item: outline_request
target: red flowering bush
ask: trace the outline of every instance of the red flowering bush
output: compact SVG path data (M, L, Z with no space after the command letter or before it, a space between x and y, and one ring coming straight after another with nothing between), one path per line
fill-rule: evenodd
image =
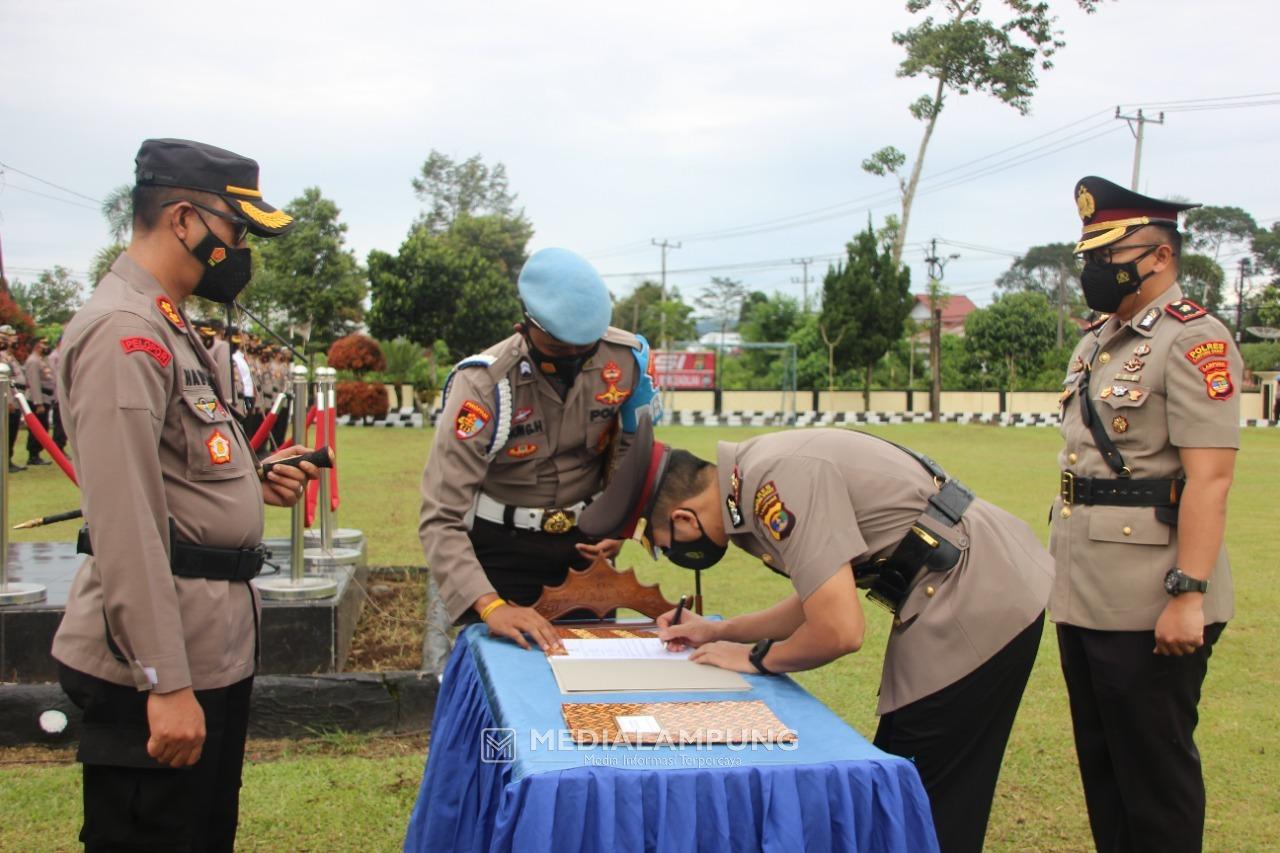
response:
M338 370L345 370L358 374L370 371L382 371L386 369L386 360L377 342L369 336L358 334L353 334L336 340L329 349L327 356L328 365Z
M385 386L380 383L370 383L358 381L338 381L336 385L336 402L338 415L349 415L364 419L385 419L389 409L389 401Z

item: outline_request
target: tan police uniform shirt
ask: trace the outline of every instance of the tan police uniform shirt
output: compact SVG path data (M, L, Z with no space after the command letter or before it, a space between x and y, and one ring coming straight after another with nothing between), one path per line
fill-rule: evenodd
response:
M619 410L641 377L633 349L640 342L632 334L610 327L562 402L548 379L540 375L521 334L513 335L482 353L492 364L456 369L440 414L431 452L423 474L419 532L425 555L451 619L456 619L481 596L494 592L468 538L471 511L480 491L502 504L532 508L568 507L602 491L604 470L614 436L619 434ZM620 451L628 444L624 436L618 443Z
M18 360L11 349L0 351L0 360L9 366L11 375L10 389L8 395L8 408L11 412L18 409L14 391L20 391L26 395L27 386L26 373L23 365Z
M891 631L884 661L877 714L887 714L954 683L992 657L1035 620L1045 607L1053 581L1053 561L1026 523L986 501L975 498L958 525L948 526L933 517L922 518L929 498L938 491L932 477L916 459L882 439L849 430L811 429L766 434L738 444L720 442L717 454L719 484L726 501L722 518L733 542L788 578L803 601L847 563L857 564L892 552L914 523L922 523L964 552L956 566L946 572L920 571ZM870 619L881 608L864 606Z
M24 369L27 387L28 402L33 407L51 405L55 402L54 398L56 383L53 373L43 357L34 348L25 362Z
M1074 351L1064 383L1062 436L1066 439L1058 461L1061 469L1082 477L1114 478L1082 417L1076 388L1083 365L1093 365L1089 389L1098 417L1136 479L1184 477L1178 450L1183 447L1238 448L1240 411L1238 383L1243 374L1241 357L1225 325L1193 304L1182 302L1181 288L1174 286L1125 324L1112 318L1084 335ZM1058 572L1049 610L1054 621L1092 629L1130 631L1153 629L1169 598L1163 587L1164 574L1177 563L1177 530L1156 520L1154 507L1089 506L1077 504L1065 508L1060 494L1052 507L1051 546ZM1206 624L1227 621L1233 614L1233 583L1224 545L1219 553L1203 605Z
M124 253L65 329L58 391L94 552L77 571L53 646L53 656L66 665L111 682L165 693L186 687L213 689L240 681L254 672L258 609L250 583L173 577L169 563L169 518L182 541L217 547L251 547L261 543L264 504L252 453L215 384L213 364L180 311L150 274Z

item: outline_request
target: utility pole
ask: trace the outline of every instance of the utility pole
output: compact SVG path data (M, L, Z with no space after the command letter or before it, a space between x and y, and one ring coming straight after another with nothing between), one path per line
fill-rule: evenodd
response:
M1237 297L1236 306L1235 340L1238 346L1242 341L1243 311L1246 287L1246 278L1252 274L1251 258L1245 257L1239 260L1238 268L1239 272L1236 293Z
M809 275L808 271L809 265L813 262L813 258L792 258L791 263L801 265L803 269L802 278L798 279L794 277L791 278L792 283L802 283L803 287L802 294L802 309L804 314L809 314L809 306L808 289Z
M946 258L941 258L937 252L937 238L931 240L930 254L925 259L929 273L928 297L932 320L930 339L931 382L930 391L930 421L936 423L940 417L941 372L940 368L941 356L940 350L942 307L944 301L941 283L944 276L946 263L961 256L953 253Z
M1135 147L1131 185L1131 190L1138 192L1141 157L1144 134L1145 124L1164 124L1164 112L1160 111L1158 119L1152 119L1144 116L1143 112L1140 108L1134 116L1122 115L1119 106L1116 106L1115 119L1122 119L1126 121L1136 140Z
M669 250L682 248L682 243L671 243L666 237L660 242L651 237L651 243L661 249L661 292L659 309L660 313L660 327L659 342L661 351L668 349L668 343L666 335L666 313L664 304L667 300L666 279L667 255Z

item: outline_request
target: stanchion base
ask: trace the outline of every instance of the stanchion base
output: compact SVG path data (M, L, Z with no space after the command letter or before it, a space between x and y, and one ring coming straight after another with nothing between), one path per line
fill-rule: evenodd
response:
M0 606L18 605L42 602L46 599L46 587L42 585L29 583L10 582L0 588Z
M255 579L253 583L263 598L273 600L288 600L317 599L333 597L337 593L338 583L329 577L307 576L296 582L287 577L275 577Z

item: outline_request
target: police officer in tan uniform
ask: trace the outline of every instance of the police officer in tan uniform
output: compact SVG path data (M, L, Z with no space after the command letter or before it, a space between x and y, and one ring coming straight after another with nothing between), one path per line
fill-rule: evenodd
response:
M1084 230L1076 251L1085 257L1081 288L1091 308L1107 313L1085 333L1074 352L1064 381L1060 493L1053 507L1051 547L1058 571L1049 610L1057 626L1062 666L1068 689L1077 751L1095 844L1100 851L1201 849L1206 798L1194 736L1200 692L1212 648L1233 612L1232 578L1223 541L1227 501L1238 444L1240 355L1225 325L1182 294L1177 282L1181 245L1177 213L1196 206L1151 199L1091 175L1076 183L1075 200Z
M227 389L182 308L191 294L229 303L250 279L247 233L269 238L287 232L292 218L262 201L256 162L224 150L185 140L146 140L138 151L132 241L66 328L58 386L74 456L87 530L81 549L91 554L75 576L53 645L63 688L84 713L77 759L83 763L84 823L80 837L88 850L232 850L236 830L241 768L258 640L259 601L249 581L262 566L263 503L287 507L296 502L315 467L278 467L261 479L245 436L230 414Z
M772 674L814 669L861 647L865 615L856 595L858 587L894 613L880 684L876 746L914 761L927 791L942 851L980 851L1006 742L1037 652L1053 577L1053 561L1025 523L973 494L930 459L878 437L848 430L820 429L770 433L739 443L719 443L715 465L656 442L646 421L603 496L583 516L586 534L637 537L678 565L701 570L720 560L730 541L791 581L795 594L765 610L714 622L690 614L673 626L671 612L659 618L662 639L697 647L693 660L742 672Z
M480 618L496 633L528 646L522 634L528 631L544 649L559 642L549 623L530 607L545 586L562 584L570 566L584 568L596 555L612 556L618 543L593 544L577 527L577 517L603 486L605 471L615 440L625 446L636 426L637 411L657 405L647 344L642 337L609 326L612 303L603 280L588 262L566 249L545 249L531 256L519 274L518 289L525 313L514 335L459 363L447 382L432 449L423 476L420 534L427 560L451 619Z
M10 368L11 383L7 401L8 431L8 464L10 473L16 473L25 470L25 466L20 466L14 463L12 456L22 417L21 410L16 400L15 392L21 392L25 394L27 389L25 369L15 356L16 333L12 326L5 324L0 326L0 360Z
M51 423L51 413L55 400L55 378L45 359L51 349L46 340L41 339L36 342L23 365L27 387L28 401L34 414L48 433ZM51 461L44 459L40 456L43 446L32 432L29 430L26 447L28 454L27 466L51 465Z

